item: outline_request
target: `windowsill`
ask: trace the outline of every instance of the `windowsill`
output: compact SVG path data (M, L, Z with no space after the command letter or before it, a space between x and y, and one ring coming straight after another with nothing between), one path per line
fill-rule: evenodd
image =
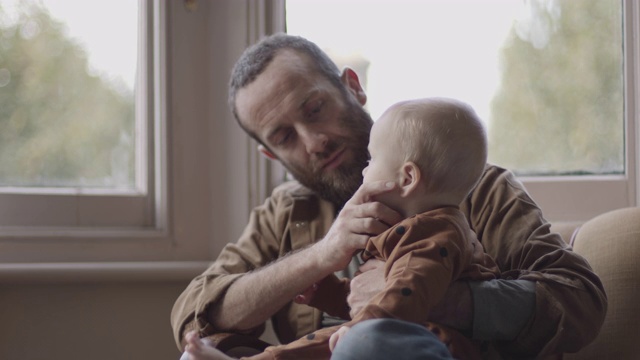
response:
M30 263L0 264L0 284L20 284L24 285L37 284L76 284L83 283L87 284L118 283L130 283L145 282L149 283L174 282L188 282L204 271L210 263L201 261L179 261L169 262L158 262L75 263Z

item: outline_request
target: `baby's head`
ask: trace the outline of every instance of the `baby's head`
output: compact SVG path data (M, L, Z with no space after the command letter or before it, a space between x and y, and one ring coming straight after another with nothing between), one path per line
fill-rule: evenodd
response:
M483 172L487 158L487 142L484 127L473 109L468 105L457 100L442 98L427 98L401 102L390 107L375 123L371 131L369 146L371 162L364 172L364 182L379 180L395 181L407 191L400 191L402 199L380 199L384 202L396 203L398 207L415 195L424 194L437 206L458 205L474 187Z

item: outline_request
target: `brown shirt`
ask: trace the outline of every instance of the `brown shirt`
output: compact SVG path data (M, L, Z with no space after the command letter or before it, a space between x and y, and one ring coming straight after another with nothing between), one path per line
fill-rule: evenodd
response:
M509 357L542 355L576 351L594 339L602 324L606 310L606 298L602 284L583 257L573 252L557 233L550 233L550 225L543 217L541 211L510 171L489 164L478 185L460 206L488 255L494 258L504 278L536 281L536 311L515 340L494 344ZM246 272L265 265L293 250L303 248L325 236L336 214L333 206L296 182L288 182L275 189L269 199L252 211L249 223L237 243L228 244L216 260L205 272L194 279L177 300L171 313L171 322L178 347L185 332L198 327L194 319L194 311L202 328L211 333L220 332L226 329L213 329L206 321L205 309L217 304L231 284ZM272 317L274 328L281 342L288 342L314 331L321 325L321 311L291 302ZM254 329L258 333L263 329Z
M385 288L379 293L355 316L350 325L372 318L397 318L421 324L427 324L430 309L441 301L446 291L452 282L460 279L473 280L490 280L500 275L496 263L484 251L482 246L469 226L466 217L455 207L444 207L413 216L402 221L376 237L372 237L367 244L362 256L365 261L374 258L385 261ZM347 298L349 288L348 279L338 280L332 275L319 283L311 305L333 315L349 320Z
M365 249L365 257L374 257L385 261L385 289L374 297L354 318L353 322L374 318L391 317L423 324L427 323L429 310L439 303L451 283L459 279L486 280L492 279L499 275L499 271L493 260L486 254L470 228L465 217L457 208L446 207L416 215L402 221L378 236L371 238Z

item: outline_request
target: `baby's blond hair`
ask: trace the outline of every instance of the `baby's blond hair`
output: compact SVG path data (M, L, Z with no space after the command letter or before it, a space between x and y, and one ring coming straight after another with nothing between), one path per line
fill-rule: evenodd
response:
M429 193L448 193L461 202L475 186L483 172L487 159L487 141L484 127L473 109L467 104L457 100L442 98L426 98L397 103L387 110L383 116L393 116L395 129L400 140L399 148L405 161L414 162L421 170Z

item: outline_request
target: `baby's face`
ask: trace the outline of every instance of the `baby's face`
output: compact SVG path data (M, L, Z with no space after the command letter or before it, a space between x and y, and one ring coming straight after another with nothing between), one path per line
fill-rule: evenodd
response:
M370 139L368 147L370 158L368 165L363 171L363 183L371 182L381 180L397 182L399 179L399 171L403 161L400 155L400 149L398 148L399 140L395 128L392 124L393 120L392 116L383 115L380 119L375 122L370 133Z

